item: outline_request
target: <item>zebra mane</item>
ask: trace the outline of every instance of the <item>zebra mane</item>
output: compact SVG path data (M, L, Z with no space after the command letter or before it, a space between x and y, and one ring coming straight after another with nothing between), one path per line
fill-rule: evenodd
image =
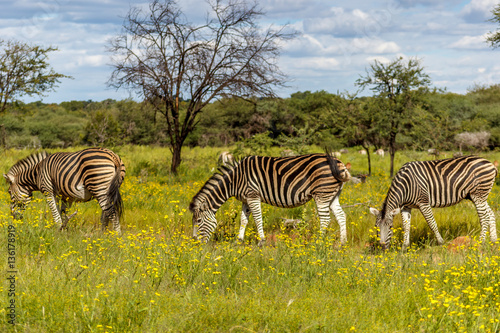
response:
M13 165L9 170L7 174L7 175L12 176L16 176L22 172L30 169L35 166L49 155L46 151L42 151L30 155L25 158L20 160Z
M233 163L219 166L216 172L209 178L198 192L193 198L189 206L189 211L193 212L200 209L205 209L208 207L204 207L209 194L214 186L216 186L232 175L232 174L235 169L240 163L242 159L239 159Z

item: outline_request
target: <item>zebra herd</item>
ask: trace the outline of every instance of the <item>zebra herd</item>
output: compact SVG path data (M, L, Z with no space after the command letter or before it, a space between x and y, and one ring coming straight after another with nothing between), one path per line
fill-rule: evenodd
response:
M241 220L238 239L243 241L249 216L253 215L261 245L265 240L262 221L261 203L286 208L300 206L314 198L320 222L321 234L329 226L331 210L339 223L341 244L345 244L347 239L346 226L346 216L338 201L344 184L351 179L348 168L337 158L328 153L281 157L248 156L237 161L224 159L218 171L207 181L193 198L189 206L193 219L193 236L208 242L217 225L216 212L231 196L242 202ZM119 233L123 206L119 189L125 177L125 167L119 156L106 148L90 148L74 153L39 153L31 155L13 165L4 177L9 185L9 192L11 199L11 213L16 218L22 218L22 212L30 201L34 191L41 191L46 198L55 222L61 229L65 227L69 219L65 211L74 201L88 201L95 198L102 209L101 222L103 230L111 220L114 230ZM495 165L483 158L475 156L464 156L449 159L406 163L395 176L380 211L374 208L369 209L376 217L376 225L379 229L380 243L385 249L390 245L394 216L400 212L403 220L404 239L403 248L409 247L411 209L418 208L436 237L439 245L443 243L431 208L455 205L463 199L470 199L475 205L481 225L480 240L484 240L488 231L492 242L497 240L495 216L488 204L487 199L497 175L497 169Z

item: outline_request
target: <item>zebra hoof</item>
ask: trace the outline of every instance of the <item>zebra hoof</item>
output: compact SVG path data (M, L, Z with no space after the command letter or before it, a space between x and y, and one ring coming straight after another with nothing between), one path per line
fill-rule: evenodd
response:
M265 239L261 239L260 241L259 239L258 246L259 247L263 247L265 245L266 241Z

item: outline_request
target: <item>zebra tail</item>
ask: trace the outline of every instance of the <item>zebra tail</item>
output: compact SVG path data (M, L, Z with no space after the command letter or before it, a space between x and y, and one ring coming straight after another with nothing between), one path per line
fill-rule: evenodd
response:
M348 176L347 179L342 176L341 171L338 167L337 159L336 159L332 156L330 151L326 150L325 149L325 154L333 176L335 179L341 182L346 182L350 179L349 178Z
M115 212L120 219L123 215L123 203L119 189L123 180L121 167L118 167L112 180L111 181L110 186L107 193L108 198L111 202L114 208Z

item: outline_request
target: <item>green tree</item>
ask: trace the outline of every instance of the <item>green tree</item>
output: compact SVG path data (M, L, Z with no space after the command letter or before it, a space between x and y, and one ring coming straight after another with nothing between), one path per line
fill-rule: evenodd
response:
M379 131L387 133L387 142L389 147L390 159L390 176L394 176L394 159L397 148L396 141L398 134L402 133L407 129L408 121L411 116L412 110L419 102L423 93L430 84L430 78L424 71L419 59L415 58L410 58L407 63L401 57L386 65L376 60L367 71L365 76L361 76L355 83L362 88L370 87L379 101L379 107L375 112L379 113L384 120L380 125Z
M90 119L85 128L87 135L86 140L90 142L95 146L101 146L105 145L108 146L113 145L119 142L120 136L119 129L119 125L114 116L111 110L101 109L100 110L92 111L90 114Z
M350 145L361 146L366 152L368 171L370 177L372 172L371 162L370 147L374 146L377 149L383 145L384 141L384 132L380 132L383 127L379 125L383 121L379 112L377 112L380 108L377 104L378 100L373 98L355 98L355 95L346 95L344 101L344 105L338 116L337 122L342 124L342 135Z
M48 52L57 51L57 48L51 47L46 48L17 41L5 41L0 39L0 117L3 117L9 103L13 102L25 95L32 96L36 95L43 96L45 92L53 90L60 81L61 78L69 78L69 77L55 72L49 65L48 60ZM0 126L0 142L3 147L5 146L5 129L3 123Z
M496 48L500 46L500 28L497 28L495 32L490 32L486 39L486 41L491 44L490 45L491 47ZM493 17L489 20L492 22L500 24L500 2L492 11Z
M250 4L245 1L218 0L208 1L212 11L207 16L206 22L199 24L192 24L174 0L153 0L147 9L143 7L135 7L131 9L125 19L122 32L110 41L109 51L114 54L113 64L114 70L109 81L110 86L117 88L128 88L135 91L158 110L165 117L172 154L171 171L175 174L181 162L181 150L188 135L194 131L199 120L200 113L213 100L222 96L274 96L273 88L284 84L285 76L278 68L277 62L280 52L280 41L293 36L284 32L284 28L277 30L273 28L262 29L256 22L264 14L255 3Z

